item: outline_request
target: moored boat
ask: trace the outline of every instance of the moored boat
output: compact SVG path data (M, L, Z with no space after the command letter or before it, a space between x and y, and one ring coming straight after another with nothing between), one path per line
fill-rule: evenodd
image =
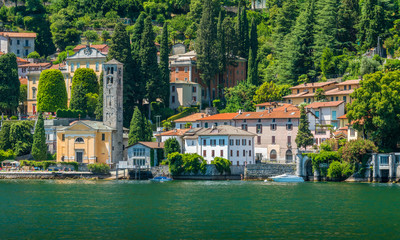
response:
M166 177L162 176L159 176L161 177L156 177L149 180L151 181L158 182L162 182L171 181L174 179Z
M280 175L269 178L276 182L304 182L304 179L295 175L285 174ZM265 181L267 181L266 179Z

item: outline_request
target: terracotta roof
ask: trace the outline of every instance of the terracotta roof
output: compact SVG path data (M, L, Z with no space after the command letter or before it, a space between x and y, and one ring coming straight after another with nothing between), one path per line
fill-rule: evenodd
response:
M258 107L263 106L277 106L280 104L277 102L267 102L263 103L257 104L254 106Z
M239 136L253 136L257 135L236 127L231 126L227 125L220 125L220 126L209 128L192 129L192 130L185 133L185 139L187 135L188 138L195 136L195 135L200 136L216 136L220 135Z
M20 84L23 85L27 85L28 81L28 79L26 78L19 78Z
M354 89L346 90L340 90L339 88L336 88L329 90L325 92L326 97L327 96L338 95L348 95L354 92Z
M141 144L149 148L156 149L163 149L164 147L164 142L138 142L138 143L128 146L128 148L135 145L140 144Z
M306 108L314 108L331 107L336 107L345 102L343 101L335 101L331 102L314 102L306 106Z
M302 84L289 88L292 89L309 88L323 87L328 85L335 84L337 83L335 81L331 81L329 82L322 82L306 83Z
M6 54L4 53L0 51L0 56Z
M29 64L30 62L29 61L19 57L17 57L17 63L20 63L21 65L24 64Z
M192 114L188 116L175 120L174 122L193 122L205 117L207 117L210 115L203 113L196 113Z
M342 82L341 82L337 84L338 86L341 85L354 85L358 84L356 85L360 84L360 81L362 80L358 79L356 80L349 80Z
M65 67L67 65L64 63L59 63L61 64L56 64L51 66L49 69L57 69Z
M268 110L260 112L245 112L241 114L234 118L234 120L255 119L262 119L283 118L299 118L300 116L300 112L298 108L290 104L283 104L283 105L279 107L274 109L273 108L271 112L268 112Z
M211 116L200 119L198 120L203 121L220 120L233 120L237 115L238 117L239 113L219 113L221 114L216 114Z
M282 97L285 98L290 98L303 97L307 94L309 93L306 92L301 92L297 94L292 94Z
M10 37L14 37L29 38L36 38L37 34L35 33L28 33L12 32L0 32L0 36Z
M108 47L108 45L106 44L101 44L99 45L88 45L92 48L94 48L100 51L101 53L103 49L104 50L106 50L104 49ZM82 45L78 45L72 50L75 52L79 51L79 50L87 47L87 45L80 44ZM108 53L108 50L107 51Z
M157 136L184 136L182 135L191 129L174 129L169 131L168 131L160 133L161 134L154 135Z
M27 67L49 67L53 64L49 63L30 63L28 64L24 64L17 67L21 67L24 68Z
M337 118L338 119L347 119L346 113L345 115L343 115Z

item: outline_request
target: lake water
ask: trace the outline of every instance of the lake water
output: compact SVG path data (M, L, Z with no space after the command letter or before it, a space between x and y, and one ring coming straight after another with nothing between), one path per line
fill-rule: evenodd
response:
M73 180L0 180L0 239L400 239L400 185L394 184L307 183L282 184L276 183L229 181L176 181L164 183L152 183L148 181L95 181Z

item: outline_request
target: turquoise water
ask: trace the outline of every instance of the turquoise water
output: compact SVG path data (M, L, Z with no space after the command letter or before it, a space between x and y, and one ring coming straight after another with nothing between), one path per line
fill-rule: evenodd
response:
M286 184L257 182L225 181L176 181L164 183L153 183L146 181L132 181L32 180L0 180L0 239L400 239L400 185L394 184L303 183Z

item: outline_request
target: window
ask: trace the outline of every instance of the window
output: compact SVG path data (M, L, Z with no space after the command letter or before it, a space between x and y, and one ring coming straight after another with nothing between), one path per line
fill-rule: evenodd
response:
M337 120L336 113L336 111L332 111L332 120Z
M273 117L272 122L275 123L276 121L275 117L274 119Z
M203 145L206 146L207 144L206 139L203 140Z
M229 142L231 147L232 146L234 145L234 140L230 139Z
M222 150L220 150L220 156L223 157L224 155L224 151Z
M293 161L293 155L291 150L287 150L286 153L286 162L288 162L289 163Z
M256 127L257 134L261 134L262 132L262 124L257 124Z
M245 146L246 144L246 140L244 139L242 139L242 145Z
M25 46L28 47L29 45L29 41L27 40L25 40Z
M12 46L12 40L10 40L10 46Z
M71 72L74 72L74 65L75 64L71 63Z
M287 144L290 145L291 145L291 136L287 136Z
M203 157L206 157L206 150L203 150Z
M355 137L355 130L352 128L350 128L350 135L351 137Z
M315 88L313 88L313 93L315 93Z
M249 146L251 146L251 140L249 140L248 143Z
M175 92L175 86L170 87L173 89L170 91Z
M336 97L336 101L339 101L339 97Z
M86 68L89 68L90 67L90 63L88 61L86 64Z
M347 97L345 96L343 96L343 101L346 102L347 102Z
M186 81L188 81L188 79L186 78L183 79Z
M315 111L315 115L318 119L319 117L319 111Z
M184 69L185 73L189 72L188 71L188 68L186 66Z
M20 40L17 40L17 45L20 45Z
M197 76L195 79L196 84L198 81Z
M331 97L331 101L334 101L334 97Z
M236 141L236 145L239 146L240 146L240 140L238 138Z
M62 141L65 141L65 134L62 134Z
M246 151L244 150L243 150L243 157L247 156L246 155Z
M17 55L19 55L20 54L20 50L17 50Z
M32 98L35 99L36 99L36 89L34 86L32 89Z
M193 102L197 102L197 97L195 96L192 98Z
M300 92L299 88L298 90L297 88L297 94L301 93Z
M347 90L347 86L345 84L344 89L345 90Z
M177 74L179 72L179 68L177 66L175 70L176 72Z
M79 137L75 139L75 143L84 143L84 142L83 138Z
M180 79L176 78L176 82L177 81Z
M77 65L77 69L81 68L80 67L80 63L78 61ZM113 69L112 67L111 70Z
M242 130L248 131L247 130L247 124L242 124Z
M212 157L215 157L215 150L212 150Z
M288 118L288 122L291 123L292 122L291 118Z
M276 144L276 141L275 136L272 136L272 144Z
M145 156L145 149L143 148L134 148L133 151L133 155L134 157L138 157Z
M239 151L237 151L237 157L239 157Z
M25 51L25 57L28 56L29 53L27 48Z
M172 96L172 101L170 102L175 103L175 96Z
M219 145L222 146L226 145L225 144L225 140L224 139L220 139L219 141Z
M389 164L389 160L388 156L380 156L380 165L388 165Z
M277 157L277 152L275 150L271 150L270 155L270 160L276 161Z
M105 141L105 134L103 132L102 137L102 141Z
M256 122L260 123L261 121L261 119L257 119L259 120ZM265 107L261 108L259 109L265 109Z
M275 124L271 124L270 127L271 130L276 130L277 129L277 125Z
M99 62L96 62L96 69L95 67L97 73L98 71L99 73Z
M291 123L287 123L289 124L286 124L286 130L292 130L293 129L293 125Z
M205 126L205 128L208 128L208 123L206 121Z
M348 85L348 90L351 90L351 85Z
M249 157L251 157L251 150L249 150Z
M308 103L311 103L311 98L308 98Z
M233 152L234 151L230 150L230 156L233 157Z
M261 144L261 136L257 136L257 144Z

